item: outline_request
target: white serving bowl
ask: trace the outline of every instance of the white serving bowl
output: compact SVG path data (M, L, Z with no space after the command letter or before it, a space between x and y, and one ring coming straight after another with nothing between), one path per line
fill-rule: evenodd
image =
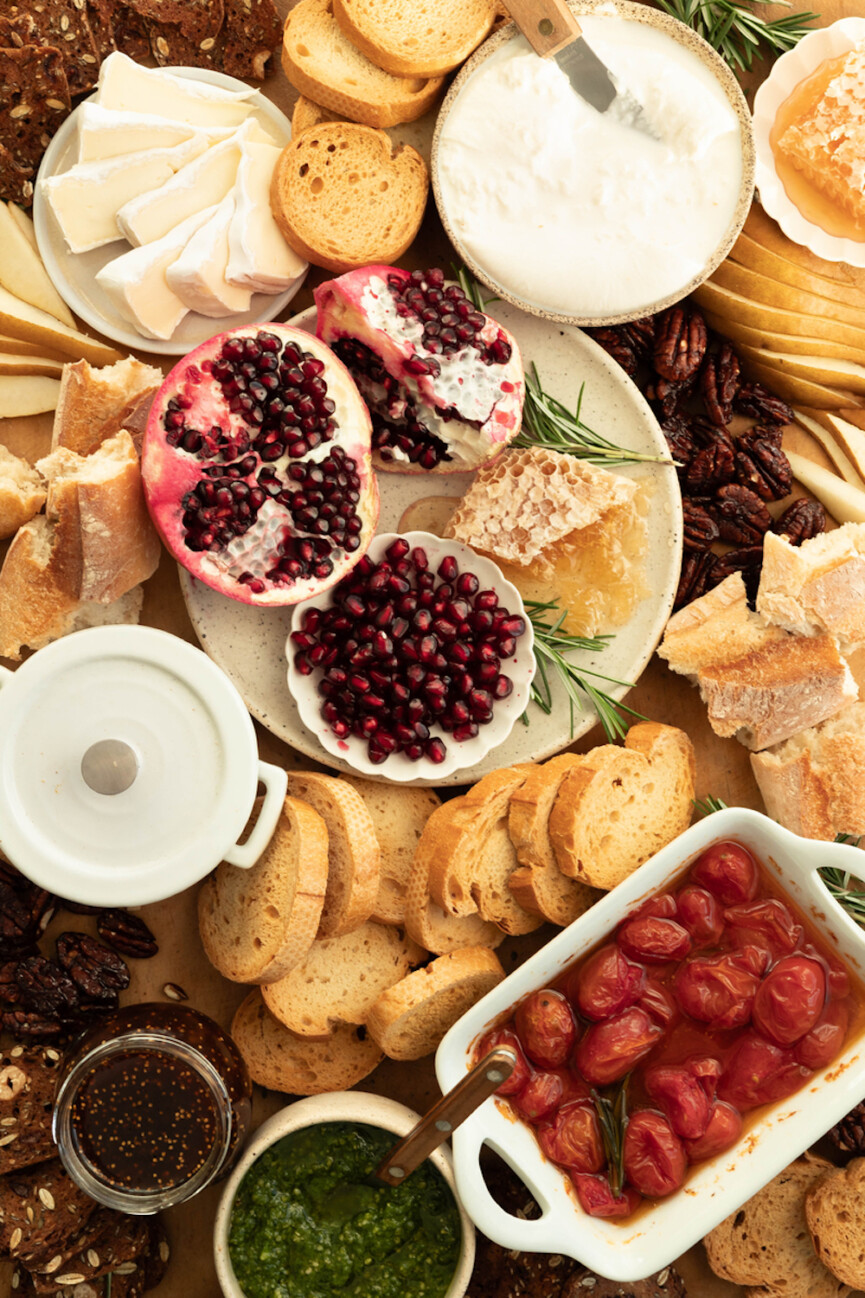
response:
M420 1115L397 1101L359 1091L342 1091L306 1098L285 1107L265 1122L252 1137L224 1189L217 1210L214 1229L214 1257L220 1287L225 1298L246 1298L232 1268L228 1244L230 1221L233 1202L241 1181L258 1157L283 1137L301 1128L324 1123L341 1122L364 1123L403 1137L415 1126ZM475 1230L472 1220L460 1201L455 1184L452 1157L444 1144L430 1155L430 1161L445 1180L454 1195L460 1217L462 1236L460 1254L451 1284L444 1298L463 1298L471 1278L475 1254Z
M860 1101L865 1090L865 1054L859 1034L827 1068L817 1072L800 1091L777 1104L758 1109L756 1120L747 1116L741 1140L714 1159L694 1165L684 1188L620 1224L583 1213L563 1173L544 1158L530 1127L515 1119L507 1103L491 1097L453 1133L456 1185L478 1229L507 1248L569 1255L602 1275L624 1283L645 1277L668 1265L745 1202ZM489 1027L507 1018L516 1003L532 991L548 985L579 957L598 944L646 897L670 886L706 847L733 838L752 851L835 951L861 978L865 965L865 934L829 894L816 872L827 866L862 872L863 854L854 847L802 839L755 811L733 808L709 815L664 848L468 1011L445 1036L436 1055L437 1078L443 1090L453 1087L471 1067L477 1040ZM543 1211L536 1220L520 1220L508 1214L491 1198L478 1164L482 1145L489 1144L525 1182Z
M514 615L523 616L527 631L518 639L515 656L502 665L502 670L512 679L514 688L507 698L496 701L491 722L480 726L478 736L460 743L434 725L430 734L443 738L446 748L446 758L439 765L425 758L413 762L402 753L394 753L381 764L375 764L367 757L367 741L358 737L338 738L320 714L322 699L317 687L324 674L320 669L305 677L295 667L296 648L289 637L286 646L288 688L296 703L302 723L326 751L368 777L384 777L393 782L430 781L451 775L454 771L477 764L490 751L505 741L529 702L530 685L535 671L532 627L519 593L492 561L459 542L418 531L380 533L373 540L366 555L377 564L395 539L404 538L411 546L425 549L433 572L447 554L456 557L461 572L472 572L478 577L481 589L494 588L502 604ZM290 632L301 630L304 615L309 609L330 607L333 589L294 606Z

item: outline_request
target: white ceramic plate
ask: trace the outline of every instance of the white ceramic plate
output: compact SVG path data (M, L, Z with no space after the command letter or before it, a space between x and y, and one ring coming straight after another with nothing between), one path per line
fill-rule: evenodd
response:
M180 569L181 586L193 626L204 649L232 679L254 717L295 750L348 774L352 766L326 751L301 721L286 684L285 644L293 608L265 610L238 603L210 589ZM515 334L526 368L535 363L546 389L573 409L585 384L581 415L586 423L616 442L636 451L669 454L654 414L634 384L594 341L576 328L533 317L505 303L496 303L489 312ZM627 625L617 630L611 644L601 654L581 656L580 665L623 681L635 682L648 662L663 632L677 587L682 547L681 499L673 465L625 466L622 474L653 480L645 574L650 594L639 603ZM524 761L546 759L589 731L597 720L593 710L575 713L573 734L565 691L556 684L551 715L529 706L530 725L517 724L506 741L473 766L446 776L414 781L421 786L472 783L494 769ZM400 475L378 474L381 499L379 531L395 531L407 506L429 495L462 496L471 481L471 474ZM311 309L290 322L314 330L316 312ZM615 698L624 697L627 687L610 687Z
M808 34L793 49L776 61L768 78L757 91L754 102L754 127L756 151L756 185L762 206L790 239L828 261L842 261L857 267L865 267L865 243L831 235L805 218L789 197L777 173L770 143L770 134L778 110L799 83L814 72L822 62L844 55L865 38L865 18L846 18L827 27Z
M253 294L249 311L219 318L207 317L192 311L183 319L169 341L150 338L138 332L118 311L94 278L111 259L130 249L122 240L76 255L69 251L55 217L42 196L39 181L68 170L76 161L78 108L62 124L45 152L34 191L33 218L39 251L52 283L71 310L100 334L125 347L156 354L183 356L216 333L249 323L276 319L303 285L305 274L288 290L277 295ZM288 143L292 135L289 120L260 92L247 101L277 142ZM202 81L232 91L250 89L243 81L206 69L172 67L164 70L192 80Z

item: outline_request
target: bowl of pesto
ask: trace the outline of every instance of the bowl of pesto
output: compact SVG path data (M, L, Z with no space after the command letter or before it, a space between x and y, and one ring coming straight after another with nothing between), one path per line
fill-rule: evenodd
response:
M256 1132L223 1190L215 1222L214 1245L217 1274L225 1298L406 1298L463 1298L471 1278L475 1249L474 1226L456 1196L450 1151L442 1146L398 1188L375 1182L372 1172L390 1148L418 1122L418 1114L396 1101L360 1092L337 1092L300 1100L271 1117Z

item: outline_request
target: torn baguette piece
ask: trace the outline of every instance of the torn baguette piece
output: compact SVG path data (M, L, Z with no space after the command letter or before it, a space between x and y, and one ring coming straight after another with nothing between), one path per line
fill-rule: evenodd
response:
M849 653L865 645L865 523L847 523L830 532L819 534L797 547L771 532L764 537L763 564L756 609L770 623L795 634L810 636L829 633L835 636L843 653Z
M144 402L149 410L150 399L164 380L161 370L129 357L110 365L97 368L84 359L64 366L52 433L52 450L64 447L85 457L96 451L103 441L125 428L134 434L134 416Z
M749 609L744 581L740 572L735 572L706 594L686 605L668 621L663 639L657 650L659 657L667 661L671 669L696 683L701 670L717 662L729 661L748 653L757 653L773 642L783 640L786 634L779 628L772 626L759 614Z
M8 538L40 511L46 500L46 489L42 475L24 459L17 456L0 443L0 539Z

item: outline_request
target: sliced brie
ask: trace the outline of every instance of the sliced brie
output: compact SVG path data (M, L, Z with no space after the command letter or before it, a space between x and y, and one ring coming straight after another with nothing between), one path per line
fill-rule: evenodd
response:
M153 114L123 112L103 107L95 101L88 101L80 105L77 116L78 130L78 162L87 162L150 149L172 147L190 138L195 132L195 127L187 123L171 121Z
M166 278L169 286L189 309L210 317L220 317L246 311L250 307L251 290L227 284L225 275L229 252L228 230L235 210L234 194L228 194L208 221L195 233L179 256L167 269Z
M275 166L282 151L274 145L252 142L245 138L237 177L235 214L229 232L229 257L227 277L230 283L266 293L278 293L290 287L306 272L307 264L286 243L272 215L270 200L270 188Z
M117 223L124 236L135 246L144 245L162 237L178 223L194 213L218 204L234 186L241 155L240 138L243 132L237 132L228 139L215 145L150 192L142 192L123 205L117 213Z
M204 126L236 126L243 122L252 110L247 100L255 93L252 89L235 92L213 86L206 82L179 77L162 69L145 68L117 50L103 61L100 69L96 101L105 108L143 113Z
M209 142L204 133L198 133L172 148L149 149L100 160L76 164L66 172L46 178L40 182L43 196L54 214L71 253L81 253L124 237L117 223L117 210L129 201L160 187L179 170L206 150Z
M170 288L166 278L166 271L198 229L213 215L214 209L207 209L191 215L162 238L140 248L136 248L110 261L96 275L96 281L110 298L122 315L147 337L169 339L189 309Z

